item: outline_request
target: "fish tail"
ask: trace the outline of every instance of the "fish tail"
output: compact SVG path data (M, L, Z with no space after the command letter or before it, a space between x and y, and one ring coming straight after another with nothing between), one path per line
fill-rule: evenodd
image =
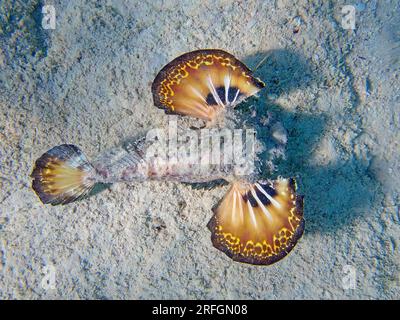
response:
M59 205L63 205L80 199L86 196L92 189L96 182L96 171L79 148L74 145L68 144L65 144L54 147L49 150L36 160L34 168L31 175L32 181L32 188L44 204Z
M213 209L214 215L208 223L208 227L211 232L211 239L214 246L234 260L240 262L258 265L269 265L278 261L285 257L294 247L303 234L305 223L303 217L303 196L297 195L295 178L286 179L280 178L274 181L268 180L251 183L240 181L233 182L223 198Z

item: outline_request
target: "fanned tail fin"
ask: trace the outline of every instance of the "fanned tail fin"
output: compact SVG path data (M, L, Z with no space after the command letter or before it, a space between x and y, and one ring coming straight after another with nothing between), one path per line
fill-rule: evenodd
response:
M222 251L235 261L258 265L269 265L282 259L291 251L301 237L304 230L303 207L303 197L296 194L296 183L294 179L280 179L273 181L260 181L253 184L241 182L234 182L224 197L213 209L214 215L207 225L212 234L211 238L214 247Z
M32 187L40 199L45 204L49 204L53 205L66 204L80 199L88 194L92 189L95 183L95 171L93 167L79 148L73 145L64 144L52 148L36 160L34 168L31 175L32 179Z

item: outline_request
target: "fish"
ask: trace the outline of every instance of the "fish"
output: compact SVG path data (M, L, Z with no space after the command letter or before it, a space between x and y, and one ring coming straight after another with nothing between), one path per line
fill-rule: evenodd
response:
M151 180L184 183L209 183L222 180L228 184L228 190L221 200L211 208L213 215L207 224L213 246L235 261L255 265L270 265L284 258L294 248L304 231L305 223L303 215L303 196L298 194L296 180L292 177L287 178L267 179L258 173L256 166L258 160L254 147L256 139L254 130L231 128L206 128L195 130L178 126L175 117L188 116L212 122L226 109L233 108L242 100L257 93L264 86L262 81L254 77L249 69L232 55L221 50L206 49L187 53L175 59L160 71L153 82L152 89L155 106L163 108L170 116L169 127L151 129L141 136L135 137L118 146L103 152L90 161L78 146L70 144L58 145L45 152L36 160L31 174L32 188L43 204L65 205L88 197L97 184L136 183Z
M233 181L240 177L247 180L252 179L255 174L255 157L254 152L255 136L253 130L204 129L198 130L178 128L177 121L170 121L167 129L152 129L137 137L127 140L122 144L99 154L90 162L80 148L74 145L65 144L54 147L43 154L36 162L31 176L33 180L32 187L43 203L54 205L65 204L79 200L87 196L96 184L100 183L104 184L141 182L149 180L182 182L191 184L213 182L218 180Z

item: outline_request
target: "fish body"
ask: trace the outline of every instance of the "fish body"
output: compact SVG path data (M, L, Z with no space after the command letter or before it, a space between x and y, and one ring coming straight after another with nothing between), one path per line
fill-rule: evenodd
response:
M148 180L164 180L191 183L200 183L223 179L227 181L238 179L250 179L254 174L255 149L254 151L255 137L253 131L243 133L243 130L219 130L215 129L189 130L183 130L175 131L170 129L166 131L160 130L149 131L146 135L127 142L120 146L107 151L98 156L93 162L98 182L110 183L121 182L134 182ZM169 126L174 128L173 124Z

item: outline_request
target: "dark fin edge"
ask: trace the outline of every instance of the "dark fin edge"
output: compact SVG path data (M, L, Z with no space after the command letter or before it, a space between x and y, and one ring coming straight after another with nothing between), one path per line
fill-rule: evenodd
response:
M220 245L217 241L214 231L217 224L216 214L216 210L224 199L224 197L216 204L212 208L213 216L207 224L207 227L211 233L211 240L214 247L225 254L234 261L254 265L263 266L267 265L271 265L281 260L289 254L296 245L298 241L302 236L304 232L305 228L305 221L303 217L304 208L304 204L303 200L304 196L300 195L296 195L296 210L301 218L301 221L292 238L288 244L285 250L282 251L277 255L267 258L263 260L254 259L250 257L244 257L240 255L235 255L228 249L224 246ZM296 191L297 187L295 183L293 186L292 182L296 183L294 178L290 178L290 183L294 191ZM230 191L230 188L226 193L227 195Z
M51 157L58 157L59 161L63 162L69 160L71 157L76 156L80 157L83 163L91 168L93 168L87 160L85 156L77 146L70 144L64 144L57 146L50 149L37 159L34 164L34 167L30 176L32 179L31 187L40 200L44 204L51 204L52 206L69 204L69 203L81 200L89 195L92 191L95 185L94 181L90 187L84 188L82 192L68 197L63 197L61 196L57 197L48 193L44 191L42 182L41 181L42 171L45 167Z

